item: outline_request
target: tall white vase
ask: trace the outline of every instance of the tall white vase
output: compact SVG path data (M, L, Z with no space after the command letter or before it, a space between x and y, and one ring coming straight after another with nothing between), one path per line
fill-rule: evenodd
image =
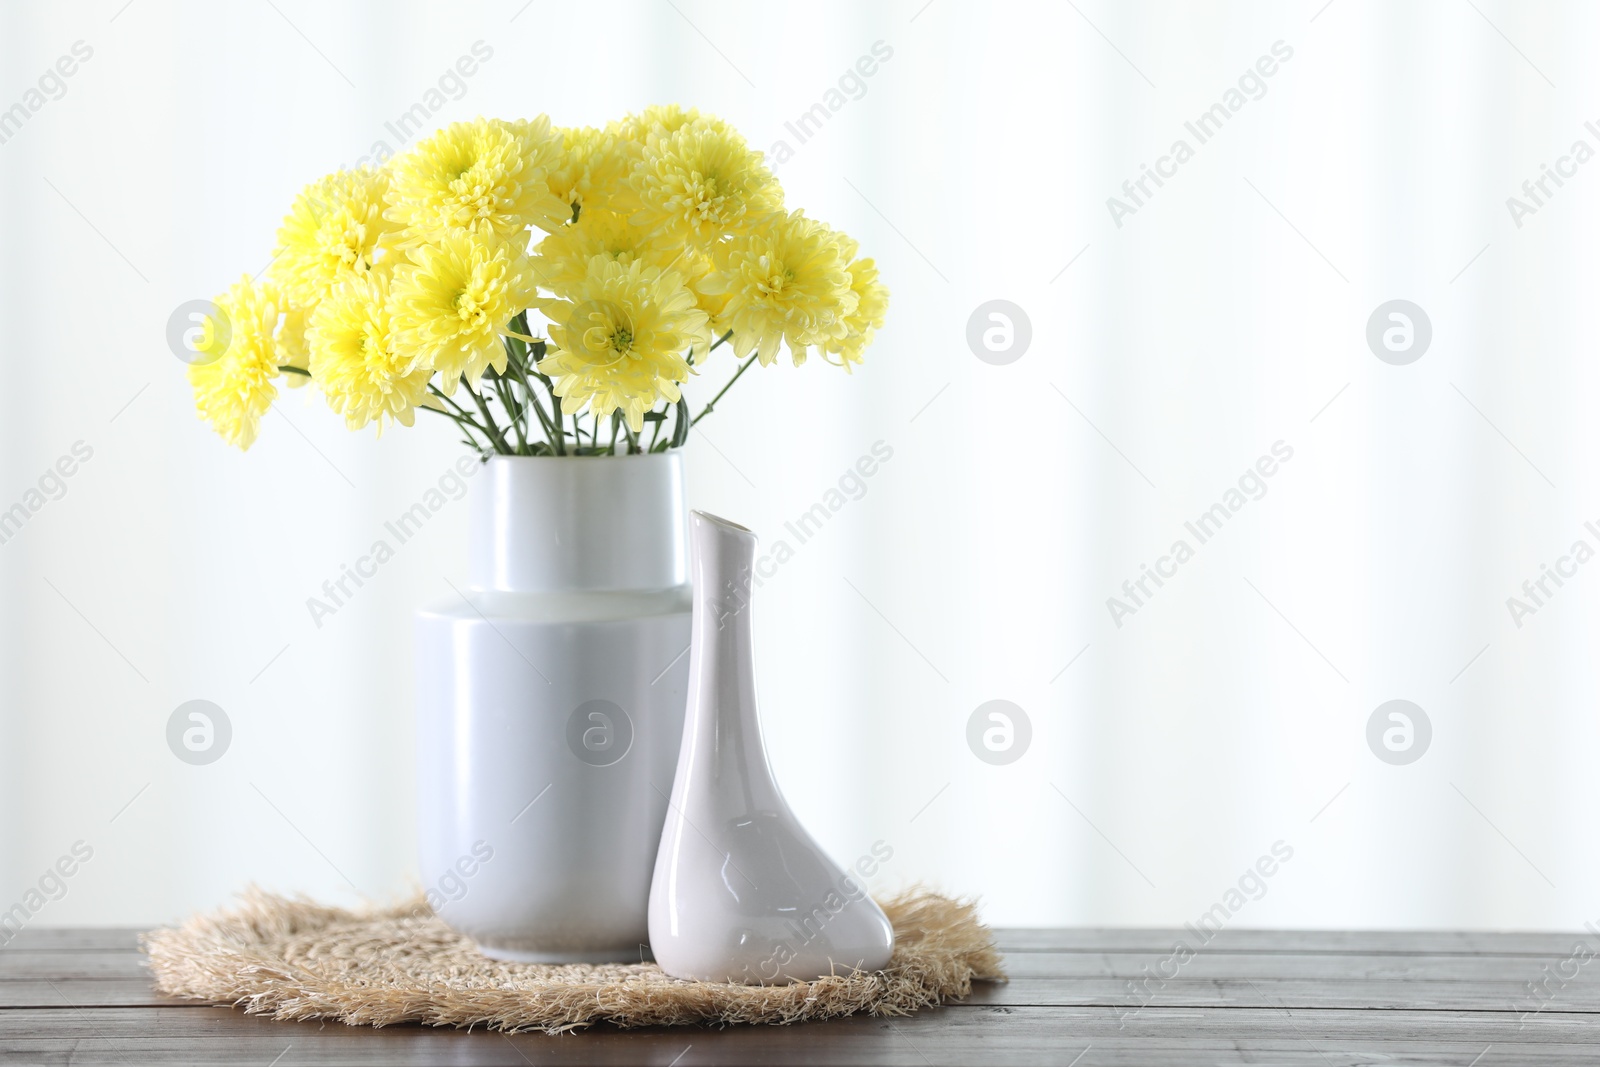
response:
M649 933L656 960L668 974L682 978L755 984L782 984L860 968L874 971L889 963L894 937L892 925L864 888L830 860L799 824L775 784L762 737L755 694L750 595L756 536L741 526L696 510L690 519L694 564L693 642L690 657L688 704L675 780L650 894Z
M670 454L617 457L493 457L470 491L469 586L417 615L419 857L424 887L440 916L495 958L526 962L639 961L645 951L651 873L682 733L690 634L681 456Z

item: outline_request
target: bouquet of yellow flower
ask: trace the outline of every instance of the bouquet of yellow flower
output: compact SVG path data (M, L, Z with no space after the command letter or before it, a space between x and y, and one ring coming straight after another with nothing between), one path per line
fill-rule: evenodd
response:
M331 174L303 190L279 230L275 257L260 281L245 276L215 300L196 333L189 373L200 413L227 441L248 449L277 393L276 380L314 383L351 429L394 421L410 426L419 407L452 420L483 455L590 455L660 451L680 444L754 361L770 366L784 346L797 366L812 352L850 371L884 320L888 297L871 258L858 258L855 240L784 206L782 189L761 158L729 124L691 109L655 107L602 128L554 128L548 119L454 123L384 164ZM679 387L727 342L739 362L728 383L692 418Z

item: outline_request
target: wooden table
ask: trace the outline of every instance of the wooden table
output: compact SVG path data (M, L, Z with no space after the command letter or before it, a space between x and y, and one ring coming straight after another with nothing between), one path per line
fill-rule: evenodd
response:
M978 987L966 1002L900 1020L857 1018L779 1028L594 1030L557 1037L399 1027L377 1030L333 1024L276 1022L231 1010L153 996L132 931L104 929L29 930L0 950L0 1061L29 1064L446 1064L650 1063L964 1064L1158 1065L1271 1064L1345 1065L1390 1063L1492 1067L1515 1064L1600 1064L1600 961L1600 935L1539 934L1222 931L1192 959L1168 962L1177 930L999 930L1011 982Z

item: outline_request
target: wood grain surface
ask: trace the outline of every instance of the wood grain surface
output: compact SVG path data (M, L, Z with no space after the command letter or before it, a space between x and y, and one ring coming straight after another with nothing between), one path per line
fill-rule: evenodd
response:
M1575 933L1394 932L1226 930L1178 966L1170 953L1183 930L999 929L1011 982L979 985L966 1001L904 1019L856 1018L786 1027L598 1029L557 1037L398 1027L378 1030L333 1024L275 1022L228 1008L162 998L153 993L133 931L121 929L25 930L0 952L0 1062L24 1064L256 1064L279 1067L307 1064L737 1064L1072 1065L1316 1064L1325 1067L1376 1064L1500 1067L1513 1064L1600 1065L1600 936Z

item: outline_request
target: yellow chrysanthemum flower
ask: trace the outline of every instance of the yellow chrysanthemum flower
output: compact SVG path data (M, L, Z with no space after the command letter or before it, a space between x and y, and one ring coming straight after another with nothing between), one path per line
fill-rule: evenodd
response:
M311 316L310 311L287 303L283 308L284 317L278 333L280 367L294 367L309 373L309 345L307 337ZM308 374L284 373L284 383L291 388L300 388L309 382Z
M386 418L412 426L414 408L423 402L433 369L426 366L410 369L409 357L401 355L395 347L389 298L391 285L388 269L379 268L340 284L314 311L309 337L311 374L321 388L331 409L343 415L348 429L359 429L376 420L380 435Z
M544 115L534 120L509 123L481 119L449 125L390 163L393 173L386 217L404 228L404 243L436 242L448 235L469 231L489 232L522 245L522 232L532 225L551 231L570 217L570 207L551 192L548 180L550 170L560 162L561 141Z
M634 163L626 145L611 131L583 127L560 129L563 145L562 156L548 178L551 192L578 213L611 204L616 198Z
M714 266L712 258L703 251L685 246L673 261L672 267L684 276L696 299L697 306L708 315L713 338L718 338L729 331L726 314L729 303L729 295L723 292L709 293L701 285L712 273Z
M271 285L256 283L247 275L213 301L220 315L206 317L199 342L194 346L198 359L187 369L200 415L229 443L247 450L257 437L261 417L278 394L273 383L286 356L278 339L282 301Z
M887 288L879 282L875 261L871 258L857 259L858 245L853 239L843 234L838 234L842 256L849 262L848 269L851 279L851 288L857 297L856 310L845 317L846 335L843 339L831 339L823 345L827 354L839 356L839 364L849 373L853 364L863 362L863 351L872 342L876 329L883 327L890 297Z
M623 141L643 146L652 134L668 135L692 123L702 122L712 125L720 131L731 131L731 127L721 120L711 116L704 116L695 108L685 108L676 104L650 106L612 122L607 126L607 130Z
M510 320L537 300L534 273L529 258L508 242L475 232L446 235L439 243L421 245L411 250L411 261L397 266L392 286L392 323L397 351L406 357L407 370L431 369L441 373L444 393L453 393L462 376L474 387L487 367L504 370L506 355L501 338Z
M325 176L301 190L279 230L273 262L260 284L247 277L218 297L189 373L200 413L226 440L247 449L287 374L290 387L314 380L350 428L412 423L417 406L441 407L464 381L475 390L491 368L504 372L526 310L541 309L551 324L539 363L570 413L626 421L635 433L662 402L682 402L681 387L718 337L731 337L737 358L771 364L784 347L798 366L813 350L851 372L886 320L888 292L854 240L784 207L782 190L765 161L730 124L691 108L652 106L601 127L554 128L549 120L473 120L443 127L395 160ZM487 448L538 454L561 444L527 439L529 411L507 403L516 445L489 427Z
M810 347L843 341L849 334L848 318L857 311L859 299L846 266L845 249L837 233L798 212L759 232L736 238L715 250L716 269L699 285L709 296L725 295L728 301L718 325L733 330L732 346L741 360L754 349L763 365L771 365L781 344L787 344L795 365L803 363Z
M742 137L727 126L700 119L669 133L652 131L639 163L630 174L627 185L629 196L622 198L631 210L629 223L668 239L707 247L725 235L749 232L783 211L782 190L764 163L761 153L750 149Z
M644 414L663 399L674 403L680 396L679 385L691 374L685 351L703 352L710 343L707 316L698 307L682 276L638 261L627 263L602 255L592 256L584 279L558 288L559 301L543 301L552 348L538 367L553 379L566 411L581 411L585 405L601 420L621 409L634 432L642 430Z
M326 176L300 192L278 232L278 245L270 271L270 277L292 304L311 308L344 278L368 270L379 257L380 243L395 232L398 226L384 217L389 181L386 171L363 167Z
M534 265L542 287L550 288L579 283L587 276L590 259L601 254L625 264L638 260L663 269L676 269L687 277L699 273L681 268L695 265L693 253L686 247L655 239L614 212L602 209L592 209L581 214L579 219L546 236L535 249Z

